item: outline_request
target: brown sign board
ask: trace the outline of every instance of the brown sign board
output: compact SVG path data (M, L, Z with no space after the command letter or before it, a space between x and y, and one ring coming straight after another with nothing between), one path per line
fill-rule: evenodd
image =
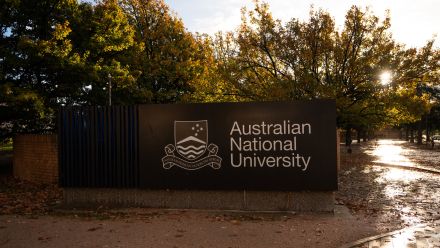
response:
M233 103L176 104L138 105L138 116L139 187L151 189L232 190L330 191L337 190L336 107L335 100L315 100L309 101Z

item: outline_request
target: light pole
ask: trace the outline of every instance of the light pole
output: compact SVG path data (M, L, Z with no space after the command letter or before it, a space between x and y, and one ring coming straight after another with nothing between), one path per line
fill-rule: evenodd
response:
M110 107L111 105L111 101L112 103L111 98L112 96L111 92L112 88L112 84L111 80L112 78L110 73L108 73L108 81L109 79L108 86L108 97L109 99L108 103Z

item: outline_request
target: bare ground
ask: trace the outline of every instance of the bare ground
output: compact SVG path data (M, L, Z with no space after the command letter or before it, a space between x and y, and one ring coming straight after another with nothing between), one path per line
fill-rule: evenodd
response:
M0 186L0 247L337 247L347 242L377 233L373 223L369 223L367 219L353 217L345 207L338 206L336 214L324 213L269 213L214 211L142 209L107 209L103 207L87 210L80 210L60 208L61 190L53 185L39 185L3 177Z
M139 210L136 214L103 220L98 217L53 216L41 216L30 218L23 216L0 216L0 247L7 247L337 247L342 244L374 233L374 229L365 225L365 221L341 217L336 217L331 215L309 214L290 215L286 214L241 214L206 212L190 211L167 211Z

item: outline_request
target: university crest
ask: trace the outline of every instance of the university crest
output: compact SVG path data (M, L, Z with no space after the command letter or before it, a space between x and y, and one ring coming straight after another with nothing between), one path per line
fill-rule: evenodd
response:
M221 158L217 156L218 146L212 143L208 145L208 120L201 120L197 121L174 121L174 144L168 144L165 148L166 156L162 158L163 166L165 169L169 169L175 166L188 170L194 170L202 168L208 165L214 169L219 169L221 166ZM177 154L173 153L177 150Z

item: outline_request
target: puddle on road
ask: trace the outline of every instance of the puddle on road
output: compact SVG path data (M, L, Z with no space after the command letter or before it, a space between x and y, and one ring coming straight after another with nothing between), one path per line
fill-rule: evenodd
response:
M386 140L379 140L374 150L366 152L371 155L376 156L378 159L372 162L383 164L402 166L414 166L414 163L407 158L404 154L404 150L401 145L405 142L404 141Z
M440 177L435 174L420 172L397 168L387 168L379 165L402 166L416 166L419 164L412 160L416 156L423 158L423 153L431 153L434 151L417 150L402 146L406 141L388 140L378 140L374 146L370 146L364 151L369 155L377 158L373 161L376 165L366 167L363 171L364 174L373 173L378 175L374 181L379 184L378 192L373 193L379 198L381 194L385 199L378 199L377 204L383 209L387 209L397 212L405 225L412 225L440 218ZM434 157L439 158L438 153Z

